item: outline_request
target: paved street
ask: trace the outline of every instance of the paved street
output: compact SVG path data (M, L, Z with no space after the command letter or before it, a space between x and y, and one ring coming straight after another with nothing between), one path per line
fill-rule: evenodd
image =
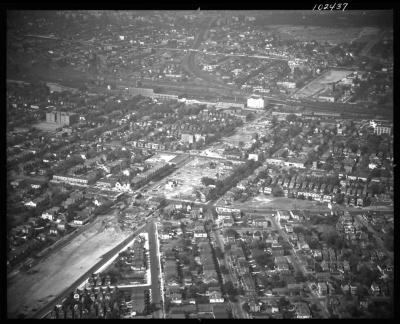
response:
M160 267L158 255L158 247L156 231L156 225L154 220L152 220L149 225L148 229L149 237L149 250L151 271L152 285L151 283L152 295L152 301L158 305L162 305L162 299L160 287ZM156 318L162 318L163 315L161 309L155 313Z
M224 254L224 259L222 263L229 271L229 276L232 283L235 283L236 281L235 277L232 272L233 271L230 264L227 254L225 250L219 230L215 230L217 231L214 231L217 243L221 250ZM239 300L236 302L229 302L231 306L234 318L249 318L249 315L244 311L242 307L242 302L239 296ZM207 216L206 214L206 218L210 219L211 215L209 212Z

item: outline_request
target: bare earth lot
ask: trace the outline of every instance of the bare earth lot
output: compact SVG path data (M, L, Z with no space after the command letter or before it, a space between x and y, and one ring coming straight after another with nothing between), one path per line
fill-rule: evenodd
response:
M14 318L21 313L29 318L35 311L42 307L80 277L84 273L91 267L100 261L101 256L117 245L130 235L128 232L124 232L119 229L115 215L107 215L97 219L93 225L60 250L54 253L30 270L31 274L25 273L19 273L8 282L7 293L7 309L8 317ZM102 224L104 219L106 224Z
M161 196L170 199L179 198L181 199L196 200L195 190L204 186L201 182L202 177L208 177L214 179L218 179L217 175L222 176L231 172L231 167L224 166L222 162L208 158L201 158L197 157L181 168L173 173L153 188L151 194ZM213 160L217 165L215 169L210 168L209 163ZM169 186L168 182L172 180L177 181L177 186Z

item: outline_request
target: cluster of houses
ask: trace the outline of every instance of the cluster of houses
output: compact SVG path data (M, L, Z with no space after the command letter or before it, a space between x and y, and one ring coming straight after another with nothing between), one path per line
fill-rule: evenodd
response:
M265 178L259 178L255 174L241 181L224 195L223 199L226 204L230 204L239 196L243 195L243 191L250 188L254 194L257 192L267 195L272 195L275 187L281 188L284 197L295 198L300 198L330 203L334 203L339 202L339 197L343 198L343 203L352 206L364 206L366 202L366 197L372 197L373 192L372 185L380 182L379 178L373 178L369 181L363 177L349 176L345 177L342 173L338 176L328 175L324 172L313 171L303 174L299 172L293 176L275 172L272 165L268 164L261 167L269 172Z
M201 146L218 131L221 132L224 128L236 125L239 119L245 121L245 116L239 115L234 113L230 110L218 111L214 109L203 109L196 105L192 107L200 111L198 114L182 116L178 114L178 108L180 104L170 102L168 107L175 112L157 112L158 121L148 120L147 116L142 117L143 120L137 122L131 123L131 130L143 130L143 134L139 140L135 138L127 143L133 148L155 150L176 150L183 145L191 144L195 143ZM186 111L184 107L179 111Z
M267 253L273 256L274 264L274 269L265 270L261 269L255 262L251 252L247 256L242 247L238 245L237 237L230 234L225 235L226 239L225 243L230 245L228 256L233 270L229 273L233 276L234 284L237 288L241 287L248 298L248 304L250 313L253 318L282 318L282 311L277 302L269 297L273 296L273 291L276 293L282 289L278 288L270 290L263 289L264 293L264 297L260 297L255 298L256 287L265 287L259 277L266 275L278 274L283 277L290 276L291 273L286 256L284 256L284 248L277 240L277 234L271 232L266 238L260 233L252 232L249 238L249 244L254 239L265 238L265 242L271 243L271 247L267 249ZM311 313L306 303L290 304L291 309L294 313L296 318L311 318ZM284 291L294 291L303 290L303 284L288 283ZM248 241L246 235L242 234L240 240Z
M118 269L121 276L122 281L128 284L142 284L146 282L147 278L146 273L148 266L148 260L147 251L144 243L145 239L140 236L133 242L133 246L128 248L127 250L120 253L117 260L115 264Z
M352 241L356 240L356 238L360 238L360 236L363 232L361 230L360 226L354 220L353 216L352 216L347 212L344 213L344 214L340 216L337 223L336 224L336 229L337 233L343 237L345 239Z
M12 228L8 234L8 241L7 266L12 266L22 261L27 257L32 255L38 247L43 247L43 245L46 241L53 242L58 238L51 232L53 230L49 227L39 223L38 218L30 218L27 222L22 225ZM24 264L29 266L31 263L31 258L26 259Z
M265 182L257 183L249 179L242 180L237 186L226 193L226 203L230 204L240 196L245 197L249 194L248 190L253 187L266 194L270 194L275 186L279 186L287 197L297 198L297 197L326 202L343 202L347 205L356 206L364 206L369 198L374 199L373 184L380 184L386 193L393 193L393 183L388 178L375 176L370 172L377 168L384 171L390 158L384 159L382 154L362 154L361 145L366 145L367 131L360 130L360 134L344 121L340 124L318 119L319 124L315 129L310 127L310 121L298 121L287 123L296 128L299 127L303 130L290 142L299 142L303 150L298 154L292 144L284 143L282 148L277 150L271 155L266 154L269 145L261 149L256 146L270 144L272 140L270 135L264 135L269 139L266 144L258 140L252 149L248 150L248 159L260 160L265 159L263 167L269 166L270 170L279 169L278 171L266 178ZM352 136L353 140L359 142L357 150L349 146L345 140L344 135ZM311 155L318 155L317 159L313 158L312 167L305 166ZM278 131L285 133L290 127L280 125ZM291 176L283 174L282 169L292 169ZM243 152L237 150L238 157L243 159ZM331 134L328 140L323 139L327 132ZM387 195L378 199L390 201ZM336 130L341 132L346 129L346 134L342 133L335 135ZM284 113L284 121L291 113ZM332 182L327 180L326 176L331 177ZM277 113L272 111L273 116ZM332 136L336 136L334 141Z
M182 221L185 227L185 233L182 230L180 221L169 220L164 222L163 228L160 234L163 265L163 270L166 288L165 293L167 298L171 304L170 317L174 318L181 316L185 313L192 314L199 314L202 316L213 318L218 316L215 311L218 305L224 303L224 299L219 284L219 279L217 270L219 266L213 255L212 247L209 242L202 218L202 209L194 208L189 208L190 205L185 206L179 205L177 209L189 218ZM182 294L184 289L201 284L207 284L207 290L201 294L201 302L196 298L192 297L184 299ZM171 244L167 244L168 240L185 237L190 240L191 244L185 247L178 246L172 247ZM201 311L206 301L212 306L208 312ZM178 304L182 311L177 311ZM226 317L226 310L223 311Z
M107 277L101 280L98 275L93 274L89 279L91 284L81 289L76 289L71 300L64 300L62 304L58 304L47 317L53 319L67 319L112 318L130 318L139 313L144 313L146 303L149 303L149 288L142 291L137 291L130 294L125 294L121 295L115 287L110 286L109 282L111 278Z
M110 316L112 312L116 312L118 308L118 303L115 302L119 299L115 288L105 287L100 287L100 285L92 285L94 286L76 290L73 295L73 300L68 305L64 300L64 305L58 304L52 311L49 316L51 319L82 319L89 318L106 317Z
M23 255L26 250L23 246L33 246L35 240L42 242L54 243L70 231L75 227L79 227L89 222L96 212L96 208L104 204L109 199L97 195L93 195L89 192L85 192L78 188L65 191L65 199L57 205L47 208L51 195L49 189L33 200L25 202L26 207L35 211L39 217L31 217L28 221L12 230L9 234L10 249L11 249L10 259L17 259L19 255ZM43 224L40 226L36 224ZM21 233L22 235L16 234Z
M241 287L250 299L257 286L263 286L256 277L260 276L277 274L288 282L284 288L274 288L270 291L264 291L265 295L272 295L272 291L287 293L293 290L291 286L296 285L289 280L293 270L286 256L286 249L280 241L277 233L267 229L277 221L283 223L282 227L286 233L290 245L294 250L300 263L304 268L305 273L313 276L316 281L309 289L318 295L323 296L337 293L337 288L332 286L334 281L338 281L342 283L339 289L345 294L356 295L360 285L358 281L349 282L345 280L355 269L350 268L350 262L344 255L344 250L336 250L330 247L324 242L320 242L321 248L311 249L303 233L294 231L294 221L302 219L295 211L278 210L269 216L274 218L274 222L269 225L267 216L248 213L241 217L241 210L228 207L217 207L216 224L223 229L226 218L233 221L240 220L238 225L245 220L249 224L256 225L252 231L238 233L229 229L224 232L223 241L231 248L226 252L233 270L230 272L234 279L234 283L237 288ZM264 251L273 258L273 266L263 269L255 264L250 254L246 254L240 245L252 243L261 240L269 245ZM346 212L337 222L337 230L340 235L344 234L344 238L358 240L364 247L367 236ZM380 271L383 278L389 278L393 267L388 263L377 262L383 259L383 252L377 249L376 253L371 253L370 259ZM385 281L372 282L369 292L371 296L385 295L389 295ZM249 304L253 317L261 317L266 316L264 311L259 312L259 306L265 310L265 305L257 301ZM310 240L320 241L318 237L314 232ZM361 263L357 265L357 270L361 265ZM304 315L295 313L300 317ZM293 222L288 223L289 219Z
M131 143L132 147L139 148L145 148L155 150L165 150L166 148L166 146L165 145L160 143L150 142L143 140L140 140L136 141L132 141Z

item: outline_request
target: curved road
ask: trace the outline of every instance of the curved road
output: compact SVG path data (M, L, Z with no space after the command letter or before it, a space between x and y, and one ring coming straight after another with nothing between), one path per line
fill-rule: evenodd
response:
M239 96L244 94L243 93L229 86L222 82L218 82L215 78L204 72L197 67L195 60L196 55L201 44L206 36L208 30L214 21L215 21L216 17L207 17L202 23L200 27L200 32L196 36L193 47L185 57L182 63L182 67L189 73L206 82L208 86L220 89L230 96L235 95Z

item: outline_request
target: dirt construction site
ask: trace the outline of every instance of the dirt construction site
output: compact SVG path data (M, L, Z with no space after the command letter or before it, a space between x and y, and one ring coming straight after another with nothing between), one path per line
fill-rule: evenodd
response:
M204 187L201 181L202 177L208 177L213 179L217 179L226 175L229 174L233 166L224 165L224 161L222 161L206 158L196 157L184 166L170 175L170 176L152 188L151 194L164 197L170 199L185 199L195 201L196 199L196 195L195 190ZM210 167L211 162L215 163L215 168Z
M20 272L8 281L7 294L7 309L8 317L13 318L23 315L28 318L77 280L89 269L97 263L104 254L119 244L131 234L131 231L122 231L119 227L116 214L110 214L98 217L95 222L75 238L68 244L59 250L55 252L32 268L27 272Z

